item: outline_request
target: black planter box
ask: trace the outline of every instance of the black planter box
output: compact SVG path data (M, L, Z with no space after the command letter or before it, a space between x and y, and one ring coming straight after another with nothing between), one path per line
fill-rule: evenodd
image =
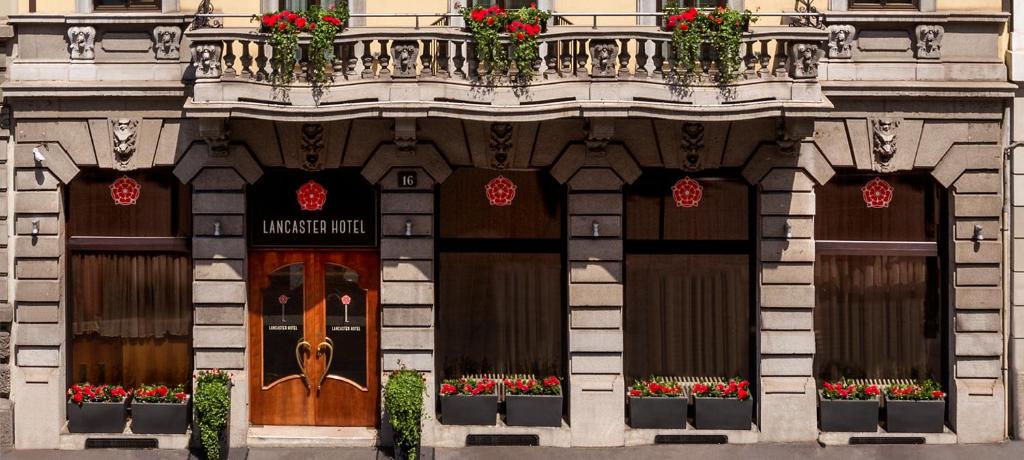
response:
M819 417L821 430L827 432L877 432L879 416L879 402L877 398L869 400L830 400L821 398L819 393Z
M189 420L187 403L155 403L133 402L131 406L132 420L131 429L134 434L182 434L186 432Z
M886 428L887 432L904 433L940 433L944 431L945 406L945 400L926 400L922 401L902 400L891 400L886 398Z
M231 448L230 443L230 419L231 415L229 410L227 419L224 427L219 434L219 440L220 454L219 458L211 458L207 456L202 444L199 425L196 414L194 412L191 417L190 460L193 458L200 460L228 460ZM243 448L239 451L243 454L241 458L244 458L245 451L247 450Z
M111 402L86 402L81 405L68 401L67 406L68 430L72 433L123 433L126 423L127 410L125 401L117 403Z
M495 425L497 417L497 395L479 395L473 396L459 395L441 396L441 423L448 425Z
M630 424L631 428L652 429L684 429L686 425L686 419L688 403L688 398L684 397L629 397L629 408Z
M695 428L700 429L741 430L750 430L752 425L753 397L741 401L734 398L717 398L695 397Z
M506 409L506 425L513 426L560 427L562 419L563 395L509 395L505 397Z

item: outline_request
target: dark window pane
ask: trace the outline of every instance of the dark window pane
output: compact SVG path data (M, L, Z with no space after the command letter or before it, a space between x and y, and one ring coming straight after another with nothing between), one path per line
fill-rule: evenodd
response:
M917 0L852 0L851 4L851 8L879 9L880 8L915 8L917 5Z
M893 198L888 208L868 208L864 200L861 188L876 176L856 176L837 176L825 185L816 189L815 237L820 240L877 241L936 241L938 226L938 187L932 178L924 176L883 176L882 178L893 186Z
M625 359L627 379L640 378L652 375L683 376L741 376L749 378L750 299L749 259L748 255L626 255L625 308Z
M562 232L562 205L565 195L564 189L547 172L517 171L494 171L481 169L463 168L454 172L440 187L441 205L441 216L440 221L442 238L545 239L560 239ZM485 192L486 183L499 176L505 176L517 186L515 197L510 206L491 206Z
M856 378L932 378L940 381L942 348L938 259L920 257L864 256L818 256L815 266L816 305L814 311L816 350L814 358L814 372L819 379Z
M359 285L359 273L344 266L327 264L325 276L326 314L326 335L330 340L334 350L328 376L353 382L364 389L367 385L366 376L367 365L366 360L367 337L366 332L366 290Z
M186 383L191 372L191 317L192 312L191 279L192 268L190 257L180 255L113 253L72 254L70 262L70 294L73 380L77 382L105 383L135 386L144 383Z
M439 298L437 325L437 352L443 379L479 372L558 374L563 375L563 340L565 311L563 307L561 255L557 254L491 253L442 253L440 257Z
M160 8L160 0L94 0L94 4L98 9L109 8L130 8L151 9Z
M144 237L173 237L188 236L190 232L191 215L189 189L168 171L152 172L133 172L126 175L139 183L141 188L136 205L125 206L116 204L111 196L110 184L126 174L101 171L84 171L68 185L67 229L70 236L121 236Z
M749 233L749 185L742 181L721 179L701 178L696 179L703 188L703 195L698 207L677 207L673 199L671 187L681 176L672 173L662 174L651 172L626 190L626 218L627 240L747 240Z
M674 0L676 1L668 0L658 0L658 11L662 11L667 7L685 7L712 8L722 6L728 6L728 0Z
M304 311L305 305L304 288L305 284L303 264L293 264L279 268L267 276L268 285L263 291L262 306L263 328L263 387L269 387L281 379L297 376L302 373L295 357L296 346L304 339Z

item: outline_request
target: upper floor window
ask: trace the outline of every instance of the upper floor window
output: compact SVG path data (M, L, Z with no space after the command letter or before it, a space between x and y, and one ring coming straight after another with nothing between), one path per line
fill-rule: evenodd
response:
M161 9L161 0L94 0L95 10L137 9Z
M918 6L918 0L852 0L850 4L850 9L878 9L882 8L887 9L916 9Z
M667 7L690 8L688 7L703 8L727 7L729 2L726 0L658 0L658 11L662 11Z

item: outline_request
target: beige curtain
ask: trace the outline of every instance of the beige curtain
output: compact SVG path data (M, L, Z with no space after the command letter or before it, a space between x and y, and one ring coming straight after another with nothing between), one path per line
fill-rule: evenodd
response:
M564 374L563 360L564 310L562 306L562 264L560 254L462 253L443 253L440 257L439 297L437 335L437 351L445 379L473 373L513 373Z
M816 349L814 364L816 376L823 379L850 378L941 378L942 340L937 262L935 258L882 256L819 256L815 265L817 302L814 310Z
M749 338L751 334L749 280L749 261L747 255L630 255L626 256L625 309L625 356L627 379L640 378L652 375L681 376L741 376L749 378L750 346Z

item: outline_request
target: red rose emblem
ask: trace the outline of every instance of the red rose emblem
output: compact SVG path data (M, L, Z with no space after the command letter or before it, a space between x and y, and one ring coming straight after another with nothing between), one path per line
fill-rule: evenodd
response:
M703 187L695 180L689 177L685 177L674 184L671 189L677 207L691 208L698 207L703 195Z
M283 305L288 303L289 297L283 294L278 297L278 302Z
M122 205L126 206L135 205L141 193L141 185L136 181L126 176L116 179L109 187L111 192L111 197L116 205Z
M485 191L490 205L495 206L509 206L515 198L517 187L511 180L503 176L498 176L488 182L485 186Z
M350 304L352 299L351 298L350 296L346 294L341 297L341 302L346 306Z
M888 182L876 177L870 181L862 188L863 198L868 208L887 208L892 201L894 188Z
M311 180L300 187L297 191L297 200L302 211L317 211L322 210L326 201L327 191L324 187L315 181Z

